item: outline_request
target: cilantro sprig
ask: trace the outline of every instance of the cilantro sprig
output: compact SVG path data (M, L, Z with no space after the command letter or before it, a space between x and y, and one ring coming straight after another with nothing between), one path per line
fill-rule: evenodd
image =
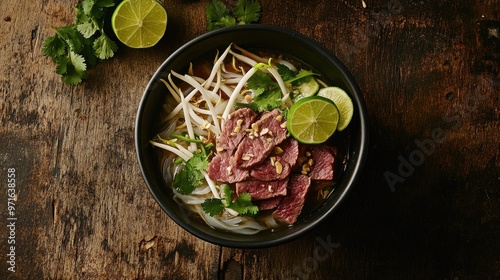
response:
M183 135L171 134L169 138L184 141L190 143L196 143L199 147L199 151L193 153L192 157L185 161L180 157L175 160L176 165L184 163L183 167L175 176L173 182L174 189L180 194L185 195L191 194L195 189L203 183L204 177L202 171L208 167L208 160L213 151L214 145L211 143L204 145L201 140L197 138L193 139ZM230 186L226 184L222 186L222 199L217 198L207 199L201 204L204 211L212 216L216 215L222 212L224 208L230 208L236 211L240 214L256 215L259 208L251 203L251 196L247 193L242 193L234 201L234 193ZM175 145L173 140L168 140L161 138L158 134L158 140L168 145Z
M260 17L261 6L257 1L247 0L238 0L235 6L231 9L226 6L221 0L214 0L210 3L206 5L206 14L208 22L208 26L207 27L209 31L225 27L247 24L258 21Z
M256 71L249 79L246 85L248 89L252 90L254 94L253 101L250 103L235 103L236 108L247 107L258 112L270 111L281 106L282 102L281 90L278 83L272 78L271 74L260 71ZM292 90L299 85L308 81L310 77L319 75L311 71L302 69L299 71L294 71L282 64L278 64L277 69L278 73L281 77L288 88ZM269 64L260 63L253 67L264 68L273 67Z
M43 54L52 58L56 65L56 73L60 74L64 83L71 85L76 85L80 83L88 77L87 70L94 65L100 60L104 60L113 57L117 49L117 45L105 32L105 20L106 12L115 5L114 0L84 0L76 6L76 18L74 23L67 26L60 27L55 29L55 35L45 39L43 43Z
M281 91L279 86L277 82L272 79L270 74L260 71L256 71L252 76L247 82L246 87L254 91L254 97L252 103L236 103L236 107L247 107L257 112L271 111L275 108L280 108L282 103L281 98Z
M253 101L250 103L236 103L236 108L247 107L258 112L270 111L281 106L282 102L281 90L278 83L273 79L271 74L260 71L256 71L249 79L246 85L248 89L252 90L254 94ZM294 71L282 64L277 64L277 70L286 85L290 87L296 86L306 81L305 79L312 76L316 76L317 74L311 71L302 69L299 71ZM269 64L258 63L255 67L258 68L264 68L273 67Z
M258 207L252 204L251 200L251 196L247 193L241 193L234 201L234 193L230 186L225 183L222 187L222 192L223 194L221 199L215 198L206 199L202 204L202 208L205 212L211 216L219 215L225 208L229 208L234 210L242 215L248 215L255 216L259 211Z
M208 166L208 156L202 152L195 152L191 158L185 162L184 168L179 172L176 175L173 181L174 189L179 193L184 195L192 193L194 189L202 184L204 177L201 171L206 169Z
M312 76L317 76L318 74L311 71L302 69L297 72L292 70L283 64L278 64L277 66L277 70L278 72L282 77L285 82L285 84L291 84L304 78Z
M196 187L200 186L203 182L204 176L202 172L204 170L208 167L208 160L212 152L213 144L211 143L204 145L201 140L197 138L193 139L187 137L183 135L171 134L169 137L190 143L196 143L199 147L199 151L193 153L193 156L185 162L184 167L175 175L173 182L174 187L177 192L184 195L192 193ZM158 136L161 141L172 146L172 140L166 140ZM183 162L182 158L178 158L175 163L179 164Z

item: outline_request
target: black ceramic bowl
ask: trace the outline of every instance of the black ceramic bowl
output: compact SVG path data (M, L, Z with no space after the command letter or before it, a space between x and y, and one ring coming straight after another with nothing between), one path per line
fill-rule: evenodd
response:
M138 110L135 131L137 152L140 166L147 185L150 191L163 210L179 225L192 234L206 241L223 246L245 248L257 248L268 247L284 243L295 239L304 234L324 220L345 200L348 193L359 177L363 163L367 153L368 131L365 107L362 95L353 77L342 63L327 49L309 38L294 31L273 26L257 25L244 25L209 32L194 39L183 46L166 59L153 76L146 88ZM322 205L310 213L301 216L297 223L290 227L273 232L268 231L249 236L230 233L212 228L203 222L190 218L186 213L172 198L171 190L167 187L162 177L158 160L149 142L155 135L153 126L157 119L162 101L165 95L164 85L160 82L160 78L164 78L172 70L182 73L186 71L189 63L213 53L217 49L223 51L232 42L246 48L259 48L278 51L284 54L288 54L305 62L321 74L322 79L347 91L352 98L355 109L353 118L350 124L348 159L344 172L334 191L325 201Z

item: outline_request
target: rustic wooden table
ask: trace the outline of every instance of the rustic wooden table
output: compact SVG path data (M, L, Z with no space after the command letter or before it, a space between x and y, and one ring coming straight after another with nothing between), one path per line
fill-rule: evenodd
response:
M370 120L370 152L362 178L345 204L327 221L309 234L291 243L267 249L249 250L224 248L198 240L179 227L161 210L148 191L139 170L134 144L134 123L138 104L148 80L165 58L187 41L206 32L204 9L207 1L177 0L163 1L170 16L166 35L158 45L149 49L129 49L121 45L117 57L91 68L88 80L77 86L64 85L55 73L53 61L42 55L42 41L53 34L53 28L73 23L76 0L15 1L1 0L0 5L0 166L0 253L0 279L28 279L382 279L500 279L500 273L500 61L500 3L496 0L475 1L457 0L434 1L378 0L360 0L262 1L262 16L260 22L294 29L320 42L340 58L355 76L365 96ZM9 215L9 195L15 192L11 205L13 213ZM15 175L15 184L7 183ZM15 264L15 273L9 270Z

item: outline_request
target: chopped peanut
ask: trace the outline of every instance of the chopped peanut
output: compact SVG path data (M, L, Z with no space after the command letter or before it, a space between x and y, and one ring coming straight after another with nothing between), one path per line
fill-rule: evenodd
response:
M274 166L275 166L276 158L277 157L270 157L271 165Z
M281 174L283 171L283 167L281 163L282 162L277 161L275 164L276 172L277 174Z
M274 151L274 152L276 155L280 155L283 154L284 150L277 146L275 146Z
M254 155L250 154L243 154L241 158L243 160L247 161L251 159Z

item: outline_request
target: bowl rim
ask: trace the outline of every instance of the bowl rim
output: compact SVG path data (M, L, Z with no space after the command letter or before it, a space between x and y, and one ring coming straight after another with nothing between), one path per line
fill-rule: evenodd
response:
M367 114L365 102L361 91L353 76L343 63L328 49L318 42L307 36L296 31L273 25L255 24L249 24L238 26L230 27L219 29L205 33L187 42L168 56L157 69L149 81L144 91L140 101L136 116L134 135L137 157L142 176L151 194L162 209L176 224L193 235L203 240L216 245L237 248L261 248L270 247L286 243L296 239L304 235L322 222L336 210L341 203L343 203L353 187L358 181L367 156L369 134ZM335 204L334 204L315 220L309 221L302 228L280 238L274 239L268 239L257 242L249 242L224 239L210 235L187 222L182 218L177 216L174 210L168 208L166 204L161 201L159 195L152 186L153 183L147 175L144 164L144 156L142 152L142 143L140 138L142 125L141 120L145 110L147 100L153 91L152 89L159 80L159 76L164 72L168 64L177 56L197 44L215 36L238 31L253 31L277 32L285 35L290 36L302 41L324 55L328 56L342 74L345 79L345 83L349 84L352 90L351 94L359 119L359 149L357 150L356 159L354 163L352 175L344 183L345 187L342 192L336 194L338 198ZM239 236L238 234L229 233L232 235Z

